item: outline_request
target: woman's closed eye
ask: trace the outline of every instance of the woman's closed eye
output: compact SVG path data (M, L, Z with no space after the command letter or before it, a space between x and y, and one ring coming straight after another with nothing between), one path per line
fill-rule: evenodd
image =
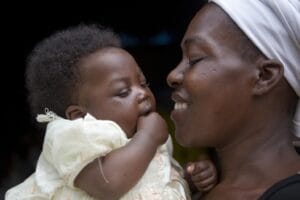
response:
M204 57L202 57L200 58L192 59L188 61L188 65L191 66L195 65L196 64L204 59Z

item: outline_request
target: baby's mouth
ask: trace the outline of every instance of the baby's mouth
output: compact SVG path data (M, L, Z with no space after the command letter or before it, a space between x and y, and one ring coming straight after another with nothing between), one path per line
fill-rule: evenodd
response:
M142 116L147 115L154 110L153 109L151 102L149 100L145 100L147 101L142 101L144 102L140 103L140 115Z

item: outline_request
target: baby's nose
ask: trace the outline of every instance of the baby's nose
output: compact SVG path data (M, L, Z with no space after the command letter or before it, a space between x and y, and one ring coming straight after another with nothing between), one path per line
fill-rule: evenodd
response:
M137 95L138 102L140 103L147 99L148 98L148 94L146 90L144 88L140 88Z

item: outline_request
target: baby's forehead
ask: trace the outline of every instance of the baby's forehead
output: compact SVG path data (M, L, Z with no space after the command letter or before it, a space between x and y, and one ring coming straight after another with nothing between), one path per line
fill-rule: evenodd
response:
M114 76L118 77L123 76L133 75L140 78L145 78L142 70L132 55L125 50L124 49L112 47L113 48L108 48L99 50L82 59L80 64L82 71L84 77L95 77L95 79L99 78L97 74L101 75L104 79L106 75L107 76Z
M133 55L125 49L117 47L111 47L109 48L103 49L101 52L105 54L109 54L116 58L119 58L125 61L125 60L129 60L132 61L132 66L136 69L138 74L143 77L145 76L143 71L136 61Z
M132 56L127 50L120 47L116 47L108 46L106 47L104 47L95 51L94 53L98 53L97 52L105 54L113 54L118 55L118 54L122 56L127 56L132 57Z
M106 47L94 51L87 55L82 56L79 60L79 64L83 67L91 64L92 63L96 63L106 65L116 65L120 63L126 64L127 63L131 63L135 65L137 65L136 61L135 60L131 54L125 50L121 48L113 47Z

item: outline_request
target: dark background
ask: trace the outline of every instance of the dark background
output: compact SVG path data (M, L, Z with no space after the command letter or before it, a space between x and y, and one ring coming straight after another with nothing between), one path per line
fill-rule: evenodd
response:
M156 97L159 110L168 120L168 113L171 109L170 90L166 83L166 77L168 73L179 62L181 55L179 45L188 23L192 17L205 1L197 0L185 0L137 1L99 1L93 4L84 2L67 5L48 1L30 5L4 5L3 8L7 14L1 17L2 21L2 40L1 44L2 82L2 107L4 111L2 115L2 131L0 175L0 200L8 188L22 181L33 172L42 142L43 136L35 130L29 115L26 99L26 91L24 87L24 72L26 57L37 42L58 30L81 23L91 23L95 22L110 27L121 36L124 47L131 52L144 72ZM175 149L175 157L182 163L189 159L187 155Z

